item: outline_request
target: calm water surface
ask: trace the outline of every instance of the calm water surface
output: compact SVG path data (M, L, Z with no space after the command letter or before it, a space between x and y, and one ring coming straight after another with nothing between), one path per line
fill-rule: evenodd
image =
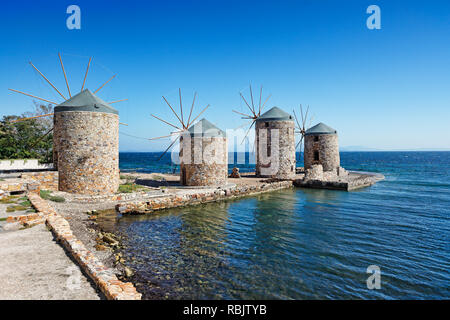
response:
M353 192L299 189L293 189L232 201L164 211L152 216L119 217L111 227L125 236L125 257L136 272L134 282L147 299L362 299L435 299L450 298L450 208L450 152L347 152L341 154L342 165L348 169L383 173L387 179L371 187ZM141 158L142 166L133 165L133 161L126 161L121 153L121 168L155 171L166 171L170 164L146 163ZM381 269L381 290L368 290L366 284L368 265L378 265ZM153 156L142 154L144 158Z

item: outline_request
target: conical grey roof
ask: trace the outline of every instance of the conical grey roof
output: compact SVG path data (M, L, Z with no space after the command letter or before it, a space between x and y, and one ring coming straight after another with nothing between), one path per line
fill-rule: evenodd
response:
M203 118L188 129L188 132L193 136L218 137L226 137L226 133L204 118Z
M109 105L104 101L95 95L90 91L90 90L86 89L55 107L54 112L76 111L80 111L97 112L118 114L118 111Z
M292 116L281 109L277 107L274 107L269 110L256 119L256 121L289 121L289 120L293 121L293 117Z
M305 135L327 134L337 134L337 131L323 123L320 123L306 130Z

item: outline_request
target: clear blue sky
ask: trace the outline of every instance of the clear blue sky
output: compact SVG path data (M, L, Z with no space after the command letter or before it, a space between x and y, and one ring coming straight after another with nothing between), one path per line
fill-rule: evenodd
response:
M62 52L72 91L79 91L89 56L93 56L92 67L88 76L87 87L94 90L116 72L118 76L97 94L106 101L128 98L127 102L114 105L119 109L121 120L130 126L121 128L121 132L142 137L152 137L167 134L171 129L149 116L153 113L174 121L174 117L161 98L164 94L176 106L178 87L182 89L185 107L190 106L194 91L199 93L197 111L210 102L212 106L204 115L222 129L235 128L243 122L230 109L246 110L238 95L241 89L248 95L248 85L252 82L255 92L262 83L266 94L273 94L268 107L276 105L290 112L301 104L310 106L316 122L321 121L338 130L341 146L363 146L382 149L450 148L450 1L444 1L289 1L223 1L219 0L201 1L17 1L2 2L0 13L0 116L31 111L33 107L32 98L8 92L9 87L52 99L59 98L26 62L30 60L66 94L65 84L56 53ZM120 135L121 151L147 151L163 149L167 141L152 142ZM75 3L81 7L81 30L68 30L66 26L66 7ZM381 30L369 30L366 26L366 7L375 3L381 7Z

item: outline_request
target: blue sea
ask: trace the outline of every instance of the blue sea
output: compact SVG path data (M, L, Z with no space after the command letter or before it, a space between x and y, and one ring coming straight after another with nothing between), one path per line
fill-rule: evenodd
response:
M347 169L382 173L387 178L373 186L352 192L304 189L297 188L229 201L163 211L149 216L118 217L109 227L124 236L124 257L135 272L133 281L146 299L449 299L450 293L450 152L341 152L341 165ZM158 162L159 153L120 153L120 167L122 171L157 172L175 172L178 168L171 164L168 154ZM380 289L369 289L367 268L374 265L380 268ZM243 164L240 171L252 171L252 164Z

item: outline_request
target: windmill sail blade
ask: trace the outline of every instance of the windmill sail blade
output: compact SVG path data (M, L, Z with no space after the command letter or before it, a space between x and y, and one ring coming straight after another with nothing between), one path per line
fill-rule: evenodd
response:
M297 144L295 148L296 150L300 144L300 147L303 140L303 134L300 140Z
M298 120L297 116L295 112L295 109L293 109L294 116L299 130L301 131L301 127Z
M247 131L247 132L242 141L241 144L244 142L248 135L250 131L250 130L256 121L257 120L253 120L252 123Z
M31 60L29 63L47 82L48 83L59 93L64 100L67 100L63 94L46 78L32 63Z
M241 115L245 117L252 118L251 116L234 110L231 111Z
M32 149L41 141L49 134L53 131L54 128L52 128L48 131L36 141L35 142L30 148L31 149Z
M108 80L103 84L95 91L94 90L94 94L95 94L100 90L108 83L117 76L115 75L117 74L114 75Z
M190 111L190 112L187 123L187 128L189 125L190 121L193 110L196 97L197 93L196 91L194 94L194 96L192 104Z
M37 118L51 116L54 114L52 113L48 114L41 115L30 117L18 119L10 121L10 123L15 123L24 121Z
M192 119L192 121L189 125L192 123L194 123L196 119L200 117L200 115L210 107L209 103L197 116L193 121Z
M86 80L90 65L92 58L91 56L89 59L89 60L85 74L83 82L81 89L80 93L81 91L82 93Z
M301 130L303 127L304 129L305 123L303 111L302 104L300 104L300 108L302 121L302 127L299 126Z
M313 120L314 119L314 115L312 115L309 122L308 127L309 128L310 128Z
M151 116L171 126L179 130L184 130L180 128L160 118L152 114L151 115Z
M183 112L182 103L181 92L181 88L179 88L179 95L180 103L181 119L182 125L185 129L187 127L184 124Z
M297 150L298 147L301 143L301 139L297 144L295 148Z
M262 92L263 87L261 85L260 94L259 103L259 107L258 116L260 115L261 111L261 106Z
M108 102L108 104L112 104L125 101L129 100L127 99L120 99L122 100L111 101L113 102Z
M147 139L149 140L155 140L169 137L173 136L173 135L181 133L181 131L176 131L178 132L174 132L168 135L157 137Z
M240 94L241 98L242 98L247 106L251 112L252 114L256 116L254 113L254 112L248 103L245 98L242 94L241 92Z
M250 86L250 92L252 107L253 113L255 113L254 103L253 99L252 88L250 84L249 88Z
M262 111L265 105L270 98L271 97L271 93L266 99L261 108L261 112Z
M61 55L62 54L58 53L60 62L62 68L62 72L63 70L65 80L69 95L70 99L72 97L71 95L70 88L68 82L66 73L64 67L62 60Z
M170 104L164 96L162 96L166 103L170 108L174 114L180 122L184 130L185 127L182 120L180 119L178 115L174 110Z
M48 100L32 95L18 90L13 89L9 89L9 90L17 93L21 93L21 94L35 98L55 105L58 105L58 103Z
M248 125L250 123L245 123L235 128L234 130L237 130L242 128ZM248 120L252 120L254 119L250 119Z
M175 143L180 137L179 135L169 146L164 152L158 159L157 161L159 161L168 151Z
M303 126L304 127L305 127L305 123L306 123L309 110L309 106L308 105L306 112L304 121Z

